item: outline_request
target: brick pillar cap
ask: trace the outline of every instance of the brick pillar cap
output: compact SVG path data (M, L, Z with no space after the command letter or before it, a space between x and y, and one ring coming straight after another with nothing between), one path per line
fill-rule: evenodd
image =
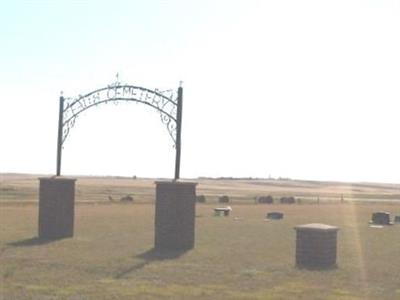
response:
M176 181L172 180L168 181L166 180L164 181L155 181L155 184L158 185L166 184L167 185L196 185L199 183L195 182L181 181Z
M294 227L295 230L298 231L321 231L325 232L332 231L338 231L339 229L338 227L325 224L315 223L310 223L312 224L299 225Z
M38 179L41 181L75 181L78 179L74 178L61 176L53 176L49 177L39 177Z

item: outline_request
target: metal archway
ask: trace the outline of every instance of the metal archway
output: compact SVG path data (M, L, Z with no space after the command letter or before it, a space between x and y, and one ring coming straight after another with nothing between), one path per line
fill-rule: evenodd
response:
M183 89L180 85L176 93L174 90L161 91L157 89L153 90L137 86L122 84L118 81L117 75L117 81L109 86L91 92L85 95L80 95L75 98L67 98L62 95L60 96L59 105L58 139L57 142L57 168L56 175L61 176L61 162L63 145L75 123L76 118L83 112L90 108L105 103L123 101L131 101L147 105L157 110L160 114L162 123L166 125L169 134L173 141L176 152L175 169L174 180L179 179L180 173L181 139L182 111Z

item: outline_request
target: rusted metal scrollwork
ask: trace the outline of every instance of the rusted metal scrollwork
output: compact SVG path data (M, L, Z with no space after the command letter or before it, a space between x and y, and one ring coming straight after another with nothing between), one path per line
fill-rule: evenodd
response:
M154 90L154 91L140 87L129 85L121 85L117 83L101 89L97 90L85 95L80 95L76 98L64 98L63 120L63 131L62 144L64 143L75 123L77 117L83 112L92 107L102 104L113 103L118 104L118 102L127 101L132 101L142 103L155 108L160 114L161 120L165 125L175 145L176 141L176 130L177 100L174 99L175 94L172 90L164 91Z
M157 89L153 90L141 87L119 83L118 76L116 82L108 86L91 92L85 95L80 95L75 98L65 97L61 95L60 99L59 122L57 160L57 176L60 176L61 164L61 154L64 142L65 142L79 115L90 108L103 104L112 103L117 104L120 102L131 102L142 103L155 109L159 112L161 121L166 127L177 153L177 157L175 175L175 179L179 178L180 143L181 118L182 96L182 87L179 87L177 94L174 90L161 91Z

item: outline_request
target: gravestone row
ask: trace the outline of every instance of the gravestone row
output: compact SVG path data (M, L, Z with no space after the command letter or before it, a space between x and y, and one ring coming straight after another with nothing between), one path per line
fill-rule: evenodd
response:
M258 196L254 198L256 203L265 204L273 204L274 202L274 198L270 195L266 196ZM296 199L295 197L291 196L289 197L283 197L279 198L279 203L284 204L293 204L297 201L301 202L300 201L300 199ZM218 203L230 203L231 201L230 197L226 195L223 195L218 197ZM201 203L206 203L207 201L205 195L197 195L196 198L196 202Z
M372 218L370 222L370 224L379 225L392 225L395 223L400 221L400 216L396 216L394 219L394 222L391 222L390 219L390 213L386 212L376 212L372 214ZM397 220L399 221L396 221Z
M154 248L159 251L182 250L189 250L194 247L195 239L195 221L196 183L175 181L156 181L155 230ZM74 215L75 185L76 179L63 177L52 177L48 178L40 178L39 197L39 238L46 239L58 239L73 236L74 228ZM336 265L337 250L337 227L323 224L308 224L295 227L296 233L296 265L301 267L322 268L328 268ZM382 225L391 225L389 212L374 212L370 223ZM278 220L283 218L283 212L269 212L265 218L269 219ZM215 209L218 214L222 212L224 216L229 216L231 207ZM394 223L400 223L400 216L395 216Z

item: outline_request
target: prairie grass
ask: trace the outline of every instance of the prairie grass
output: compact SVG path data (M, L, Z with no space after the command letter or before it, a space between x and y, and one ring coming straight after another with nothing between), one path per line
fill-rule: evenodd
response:
M400 203L400 184L366 183L350 183L289 180L269 180L265 179L255 180L220 180L200 179L195 181L199 183L197 190L197 195L205 195L207 203L218 203L218 196L227 195L233 203L254 203L257 196L273 196L276 202L283 196L292 196L301 199L301 203L338 203L342 201L342 196L344 202L360 201L367 202L393 202ZM111 198L116 201L127 195L132 195L137 203L153 203L155 195L155 179L136 179L124 177L78 177L76 188L76 202L109 203ZM37 202L38 196L38 175L12 174L0 174L0 204Z
M213 204L197 204L196 219L196 248L181 255L152 255L154 227L154 204L144 204L76 205L75 237L51 242L36 239L38 209L36 205L4 205L0 207L0 299L88 300L95 299L288 299L400 299L400 225L378 229L368 227L368 221L375 210L384 210L400 215L400 205L348 203L342 204L310 205L274 205L234 204L231 217L213 217ZM319 222L338 226L338 268L319 271L299 269L294 266L295 241L294 225ZM280 211L284 213L284 220L266 222L264 216L269 211Z

